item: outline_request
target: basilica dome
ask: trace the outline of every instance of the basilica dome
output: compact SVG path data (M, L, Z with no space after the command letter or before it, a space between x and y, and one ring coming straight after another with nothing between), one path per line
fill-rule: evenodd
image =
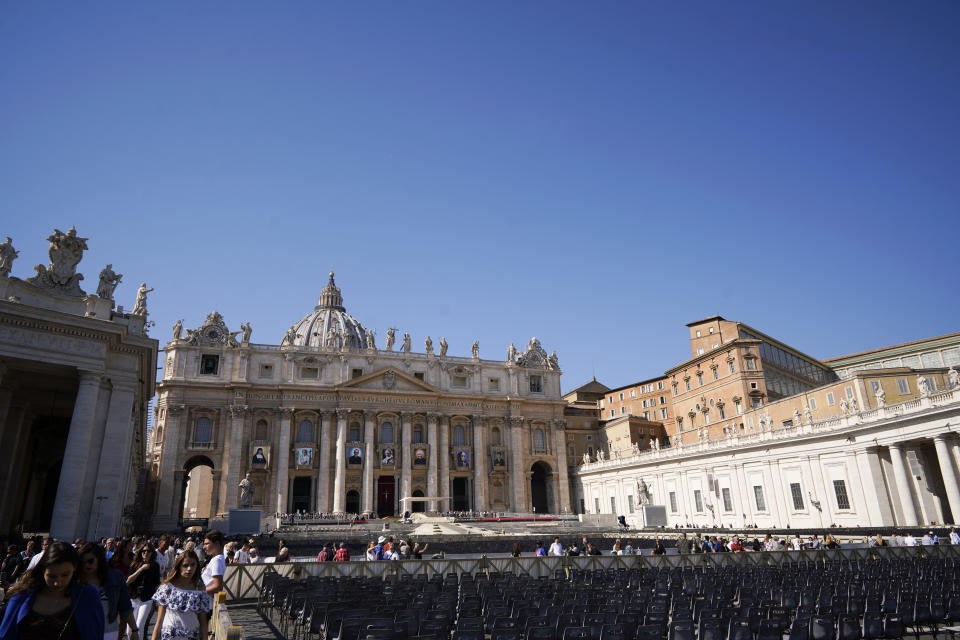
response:
M363 326L345 311L340 290L334 283L334 272L330 272L329 281L322 291L318 304L313 311L291 326L280 344L285 345L336 348L365 348L367 335Z

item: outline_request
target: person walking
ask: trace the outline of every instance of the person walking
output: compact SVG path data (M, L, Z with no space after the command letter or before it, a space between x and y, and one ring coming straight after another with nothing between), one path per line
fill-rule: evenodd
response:
M62 542L54 542L48 546L42 557L32 570L26 571L22 577L11 589L0 627L0 640L16 640L20 638L35 640L102 640L104 636L104 614L96 588L83 584L79 579L79 555L74 547Z
M215 594L223 589L223 578L226 567L226 563L223 553L223 534L217 530L209 530L204 538L203 545L206 554L210 559L200 576L205 586L207 593L211 595ZM186 551L181 556L186 555Z
M124 635L125 630L129 627L131 640L140 640L139 633L134 616L125 577L119 571L110 568L101 547L93 543L83 543L78 550L82 562L80 576L80 580L97 589L105 620L104 640L113 640ZM115 551L114 558L118 557Z
M142 639L146 637L147 624L153 608L153 602L152 598L161 581L160 567L157 561L157 553L150 542L146 542L138 546L127 582L137 628Z
M186 551L177 557L170 575L157 590L153 597L158 609L157 619L151 640L207 640L207 615L212 611L213 601L209 592L209 585L205 587L199 575L199 560L193 551Z
M341 542L334 556L333 560L342 562L343 561L350 561L350 555L345 543Z

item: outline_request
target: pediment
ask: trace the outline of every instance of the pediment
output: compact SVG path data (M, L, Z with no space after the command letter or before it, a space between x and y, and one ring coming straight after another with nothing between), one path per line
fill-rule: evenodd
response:
M404 391L427 392L435 393L441 390L406 373L391 367L386 367L372 372L344 383L340 388L361 389L375 391Z

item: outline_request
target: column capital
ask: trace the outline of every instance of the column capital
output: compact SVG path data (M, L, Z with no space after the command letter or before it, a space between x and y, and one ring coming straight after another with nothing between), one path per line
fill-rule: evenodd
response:
M949 434L941 434L934 435L931 439L936 442L943 442L945 443Z
M905 445L905 443L901 442L894 442L896 443L891 443L887 445L889 449L894 450L898 450L898 451L903 449Z
M88 370L84 369L78 369L78 377L80 385L95 385L100 383L103 377L103 373L99 371Z
M438 414L434 412L426 412L426 417L429 423L431 421L435 423L437 422L439 418L439 414Z
M555 429L561 431L566 429L568 422L564 419L553 419L553 425Z
M297 409L290 407L281 407L274 410L282 418L290 419L293 415Z
M245 416L248 412L248 407L245 405L232 405L228 408L233 418L241 418Z
M517 428L522 426L524 421L524 416L510 416L509 418L510 422L513 427Z
M186 405L178 404L172 405L165 405L164 407L169 415L178 416L186 410Z
M336 408L335 411L338 418L345 420L354 409L348 408Z
M137 380L123 379L117 379L111 378L110 381L114 391L127 392L132 392L137 388L138 384Z
M405 424L409 424L412 420L414 413L409 411L402 411L404 412L399 412L401 417L402 422Z

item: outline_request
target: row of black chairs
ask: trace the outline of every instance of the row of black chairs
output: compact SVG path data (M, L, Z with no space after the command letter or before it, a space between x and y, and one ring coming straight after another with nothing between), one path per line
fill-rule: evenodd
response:
M293 580L266 573L261 589L260 606L278 624L286 637L317 637L327 640L713 640L871 640L902 637L911 628L916 636L927 630L936 635L942 626L960 622L960 563L950 559L908 558L889 560L853 560L791 563L777 566L653 567L588 571L559 570L550 578L535 578L504 573L374 578L316 578Z

